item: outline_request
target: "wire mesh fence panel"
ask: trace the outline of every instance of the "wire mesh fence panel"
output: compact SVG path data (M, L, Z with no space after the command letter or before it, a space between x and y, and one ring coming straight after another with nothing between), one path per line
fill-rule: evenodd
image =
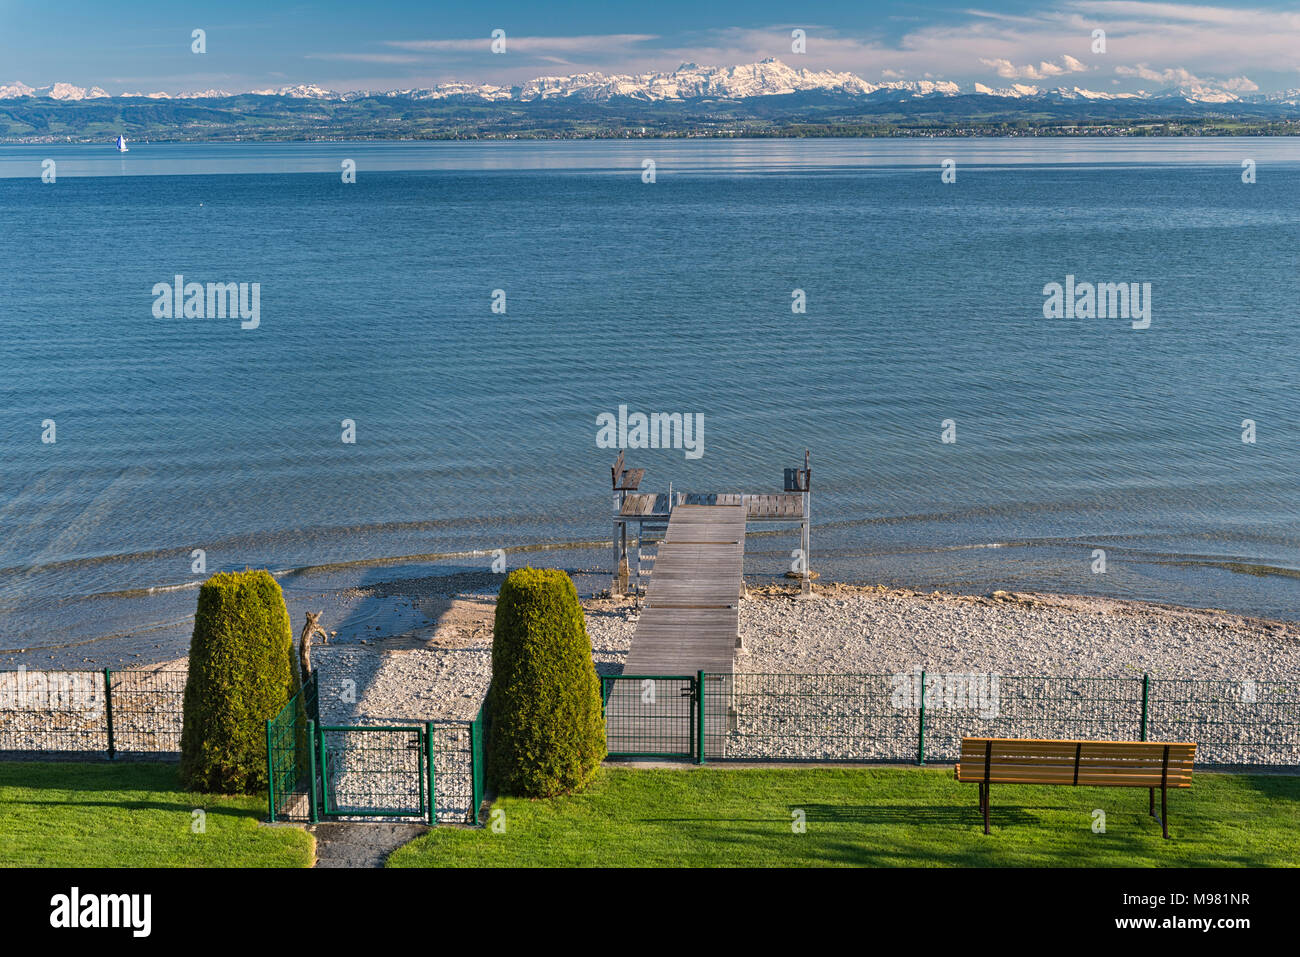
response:
M183 706L187 669L172 667L110 671L113 743L116 753L136 753L179 752L183 722Z
M318 729L318 763L321 780L321 814L333 816L366 816L425 817L426 748L422 726L401 726L349 727L325 726Z
M105 752L109 750L105 681L103 671L39 671L21 668L0 673L0 752Z
M607 751L610 757L675 758L691 758L694 746L697 712L694 695L695 678L691 676L601 676L606 726Z
M962 737L1110 740L1139 740L1142 732L1143 686L1142 678L1074 678L1002 676L986 674L926 674L924 746L924 760L951 762L958 760Z
M1188 741L1197 743L1196 760L1202 763L1223 764L1300 765L1300 682L1254 681L1219 681L1188 679L1151 679L1148 709L1148 736L1151 740Z
M705 675L703 733L705 759L872 761L916 759L917 714L900 703L889 675L776 674Z
M304 820L308 819L311 782L311 753L312 743L307 722L316 718L316 684L313 677L290 701L275 718L268 721L267 734L268 762L268 795L272 820L282 818Z
M431 723L435 809L436 820L440 822L463 823L471 820L472 813L477 810L475 796L483 794L481 790L476 792L476 779L481 779L483 764L479 740L471 741L470 723L462 721L438 721Z

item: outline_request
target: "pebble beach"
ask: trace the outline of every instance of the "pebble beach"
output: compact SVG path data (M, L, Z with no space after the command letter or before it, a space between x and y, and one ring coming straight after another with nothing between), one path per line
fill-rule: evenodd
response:
M1300 624L1198 609L1085 596L1000 592L977 596L838 583L817 583L813 596L801 599L789 584L752 584L740 605L736 681L767 675L884 676L926 672L1077 679L1208 679L1236 683L1269 683L1283 688L1300 679ZM490 682L493 616L501 576L486 572L378 583L331 596L332 640L313 647L322 723L333 725L471 721L480 709ZM636 600L589 593L582 601L596 669L602 675L620 675L641 611ZM72 714L1 710L0 750L21 750L70 741L67 733L83 721L87 734L76 748L97 749L103 705ZM175 741L180 728L177 703L158 695L156 722L146 713L132 713L132 725L166 728L157 745ZM1270 744L1266 757L1277 763L1295 763L1295 720L1261 732ZM763 738L729 740L728 754L740 754L748 747L773 749L795 724L772 725L766 712ZM336 628L354 607L370 608L365 629ZM830 735L815 753L833 758L852 745ZM150 671L184 671L185 658L150 666ZM133 711L148 711L156 703L153 695L132 698ZM800 728L819 725L816 715L802 714ZM377 602L392 611L377 618L389 626L374 625Z
M985 672L1027 676L1204 678L1282 682L1300 677L1300 625L1221 612L1083 596L997 592L984 596L926 593L876 586L826 583L804 601L785 585L754 586L742 602L736 672L753 674L816 673L886 675L918 669L946 672ZM330 700L330 720L474 718L490 679L492 605L489 582L429 578L400 582L403 594L416 607L428 607L434 623L398 635L318 648L315 653L322 676L322 710ZM601 674L618 675L634 634L639 610L633 599L588 597L583 602L596 670ZM356 702L343 702L330 688L345 677L358 682ZM361 589L354 600L370 597Z

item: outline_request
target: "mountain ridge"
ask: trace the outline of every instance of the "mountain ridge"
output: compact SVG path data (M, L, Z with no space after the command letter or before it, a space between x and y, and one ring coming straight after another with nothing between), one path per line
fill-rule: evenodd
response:
M672 71L637 74L606 74L596 71L559 76L542 76L514 86L453 82L406 89L337 91L307 83L237 92L215 89L172 94L162 92L110 94L98 86L86 88L63 82L37 88L18 82L0 86L0 100L44 98L66 102L107 99L114 100L190 101L252 96L343 102L369 98L424 100L477 99L489 102L527 103L551 100L570 100L601 103L616 100L651 103L713 99L738 100L803 93L824 93L848 97L935 97L969 95L1031 100L1049 98L1134 101L1180 99L1192 104L1273 103L1292 106L1300 105L1300 90L1243 95L1206 83L1154 91L1110 92L1065 86L1048 89L1021 83L997 89L978 82L966 89L952 81L930 79L871 82L851 72L794 68L775 58L727 67L707 67L685 62Z

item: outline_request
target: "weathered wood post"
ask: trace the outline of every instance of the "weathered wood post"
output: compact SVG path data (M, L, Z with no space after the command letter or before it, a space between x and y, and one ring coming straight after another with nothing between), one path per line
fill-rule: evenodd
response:
M612 486L615 493L614 549L615 563L611 588L614 594L627 595L629 582L628 525L631 517L623 512L628 492L636 491L644 474L644 469L627 469L624 464L624 454L621 449L611 471ZM637 536L638 562L641 537L639 524Z
M621 596L626 595L628 580L627 545L627 525L626 518L620 519L626 496L626 490L622 481L624 470L624 452L620 449L615 463L611 468L611 479L614 492L614 507L615 513L613 546L615 560L611 586L614 595Z
M306 612L306 620L300 635L299 648L300 682L304 687L310 679L312 674L310 654L312 640L314 636L318 635L322 638L324 643L328 643L328 635L318 623L323 610L316 613Z
M801 478L802 517L801 530L801 546L803 557L803 575L801 585L801 595L811 595L810 524L810 488L811 484L810 451L805 449L805 465Z

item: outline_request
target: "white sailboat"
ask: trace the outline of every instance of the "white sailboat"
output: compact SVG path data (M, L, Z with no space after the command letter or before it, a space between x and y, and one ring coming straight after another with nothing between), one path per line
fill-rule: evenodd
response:
M120 135L117 139L116 145L118 153L123 153L128 152L128 150L124 136Z

